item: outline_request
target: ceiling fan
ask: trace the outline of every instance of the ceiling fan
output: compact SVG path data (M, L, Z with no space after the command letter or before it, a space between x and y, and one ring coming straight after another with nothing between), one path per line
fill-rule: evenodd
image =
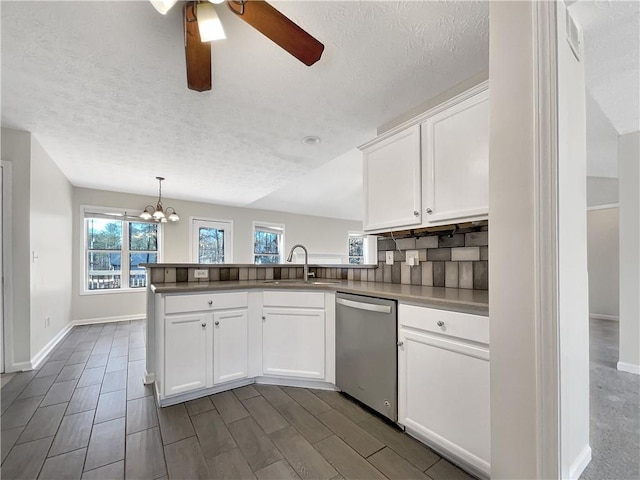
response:
M200 92L212 89L211 59L211 41L226 38L213 4L226 3L232 12L309 67L319 60L325 46L273 7L263 0L190 0L185 3L183 11L187 80L188 88ZM150 0L158 12L165 14L176 4L178 0Z

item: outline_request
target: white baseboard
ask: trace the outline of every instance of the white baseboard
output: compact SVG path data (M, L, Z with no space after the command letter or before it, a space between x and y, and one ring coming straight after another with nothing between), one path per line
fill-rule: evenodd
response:
M617 365L617 370L629 373L640 375L640 365L636 365L624 362L618 362Z
M602 314L590 313L588 318L603 320L613 321L618 322L619 320L619 316Z
M5 367L5 371L6 373L10 373L26 371L32 370L31 363L31 361L27 361L25 362L16 362L12 364Z
M71 322L62 328L37 354L32 357L30 362L29 369L36 369L39 365L44 359L66 335L70 331L72 327Z
M569 479L573 480L577 480L583 472L592 459L592 454L590 445L586 445L571 465L569 472Z
M127 321L138 320L144 320L147 316L143 314L139 314L137 315L129 315L109 317L101 317L85 319L80 319L71 321L70 325L74 326L79 325L86 325L106 323L110 323Z

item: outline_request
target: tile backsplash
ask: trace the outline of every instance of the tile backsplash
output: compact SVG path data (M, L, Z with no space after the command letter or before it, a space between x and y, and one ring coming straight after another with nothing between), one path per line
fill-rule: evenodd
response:
M378 240L378 270L382 270L382 281L393 283L484 290L488 290L488 226L483 226L452 230L452 233L429 234L425 236L406 237L397 239L382 236ZM420 263L416 267L405 264L406 250L417 250ZM386 265L386 256L388 251L393 251L394 261L392 265Z
M378 237L378 267L338 265L313 266L308 269L316 278L378 282L484 290L488 290L488 225L455 229L450 233L437 232L419 236L405 236L401 238ZM304 269L299 265L294 266L240 265L198 266L186 264L167 265L149 268L151 279L150 283L199 282L206 282L250 280L302 279ZM405 263L406 250L418 250L419 265L410 266ZM195 278L195 269L209 269L209 277L204 279ZM393 251L393 265L386 265L386 256L388 251Z

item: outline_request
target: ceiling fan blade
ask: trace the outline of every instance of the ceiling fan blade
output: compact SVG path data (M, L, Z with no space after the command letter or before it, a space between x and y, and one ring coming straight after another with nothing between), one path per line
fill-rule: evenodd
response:
M228 0L227 2L232 11L242 19L309 67L319 60L324 49L324 45L317 40L277 10L263 0L238 1Z
M195 2L189 2L185 7L183 11L185 35L185 49L187 81L189 89L201 92L211 90L212 86L211 59L211 44L201 42L196 15L195 6Z

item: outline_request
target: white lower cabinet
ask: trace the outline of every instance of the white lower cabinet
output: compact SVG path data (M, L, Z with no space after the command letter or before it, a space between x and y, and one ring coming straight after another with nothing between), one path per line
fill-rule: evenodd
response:
M156 340L156 365L160 366L155 375L160 404L169 404L207 394L236 386L244 380L261 376L286 377L334 382L334 297L332 293L302 291L266 291L258 292L203 293L183 295L161 295L156 298L159 330Z
M445 451L478 474L488 476L490 472L490 412L489 353L488 344L478 343L479 330L485 329L488 340L488 318L405 305L399 305L398 364L399 423L405 426L408 431L438 450ZM464 332L459 326L470 325L469 338L465 338ZM448 335L449 326L456 336Z
M165 317L164 382L164 395L173 395L185 393L207 387L207 373L210 357L209 325L211 321L211 315L207 313L195 313L184 315L173 315Z
M263 312L263 374L269 375L310 378L325 379L325 310L312 309L278 308L265 308Z
M213 314L214 325L213 330L213 383L217 384L248 377L248 310L237 310L217 312Z

